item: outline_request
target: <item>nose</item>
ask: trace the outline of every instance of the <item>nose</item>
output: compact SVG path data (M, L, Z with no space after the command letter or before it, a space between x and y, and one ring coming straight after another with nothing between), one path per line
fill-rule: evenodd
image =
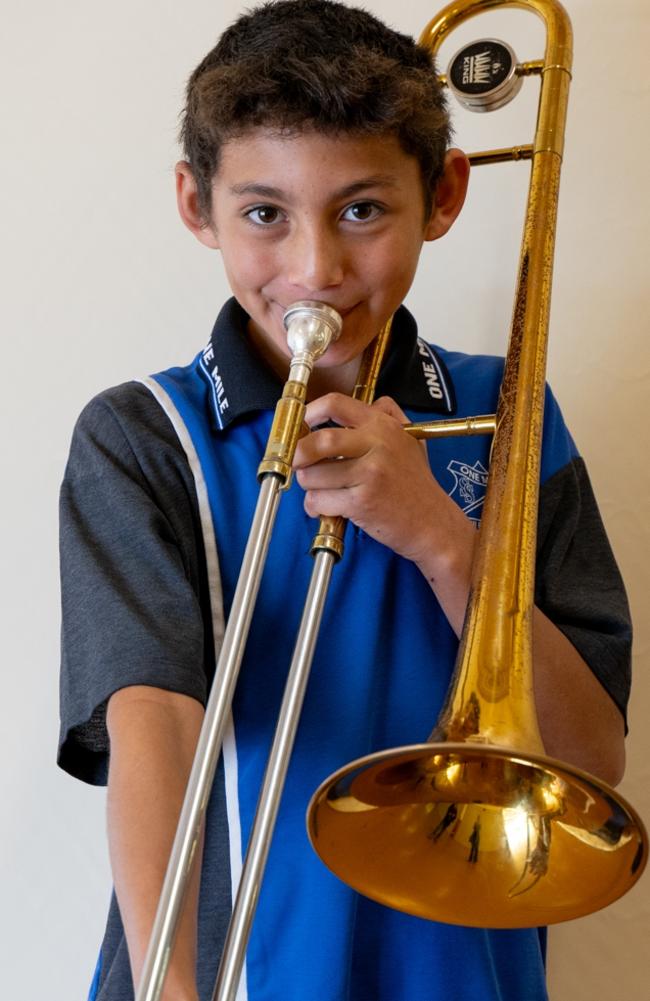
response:
M345 271L344 251L337 234L321 223L314 223L300 225L291 236L287 262L287 279L301 295L297 297L307 297L338 286L342 283Z

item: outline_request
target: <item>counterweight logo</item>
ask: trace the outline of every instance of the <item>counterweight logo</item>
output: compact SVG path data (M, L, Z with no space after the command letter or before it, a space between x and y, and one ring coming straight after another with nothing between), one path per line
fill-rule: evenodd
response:
M501 65L496 63L493 68L491 54L488 50L473 56L466 57L463 62L463 70L462 81L464 85L477 83L484 84L491 84L493 75L496 75L501 69Z
M477 522L480 520L482 507L484 501L488 478L488 471L478 459L472 467L468 463L458 460L453 460L448 464L447 468L454 478L454 486L448 495L454 498L466 515Z

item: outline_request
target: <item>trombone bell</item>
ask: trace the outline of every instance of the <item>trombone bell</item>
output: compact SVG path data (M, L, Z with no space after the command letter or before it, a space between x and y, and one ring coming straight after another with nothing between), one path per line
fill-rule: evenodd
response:
M612 903L634 884L647 860L642 825L635 811L614 791L586 773L543 755L520 754L511 749L468 743L428 743L372 754L338 771L316 791L309 808L308 831L313 846L327 866L348 885L381 903L426 919L477 927L509 928L545 925L582 916Z

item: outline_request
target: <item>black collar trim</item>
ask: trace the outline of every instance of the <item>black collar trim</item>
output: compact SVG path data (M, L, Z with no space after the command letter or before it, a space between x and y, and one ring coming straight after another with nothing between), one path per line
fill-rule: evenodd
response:
M211 387L212 414L216 427L222 431L240 416L256 411L274 409L282 390L282 383L251 348L247 332L248 316L235 299L229 299L220 312L209 341L199 358L199 369ZM400 307L395 315L388 355L378 381L377 396L390 395L401 407L449 415L457 411L454 387L446 367L433 347L418 336L415 320L405 307Z

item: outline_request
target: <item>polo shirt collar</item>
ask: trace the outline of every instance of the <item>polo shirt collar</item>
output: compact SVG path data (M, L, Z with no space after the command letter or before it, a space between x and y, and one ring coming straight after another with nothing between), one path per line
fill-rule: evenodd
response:
M230 298L219 313L209 342L199 357L199 368L211 387L211 412L217 428L224 429L241 416L256 411L274 409L282 390L282 383L252 348L247 332L248 316L235 299ZM388 395L405 408L449 415L455 413L456 407L454 388L446 366L433 347L418 337L415 320L403 305L395 314L387 357L378 380L377 396Z

